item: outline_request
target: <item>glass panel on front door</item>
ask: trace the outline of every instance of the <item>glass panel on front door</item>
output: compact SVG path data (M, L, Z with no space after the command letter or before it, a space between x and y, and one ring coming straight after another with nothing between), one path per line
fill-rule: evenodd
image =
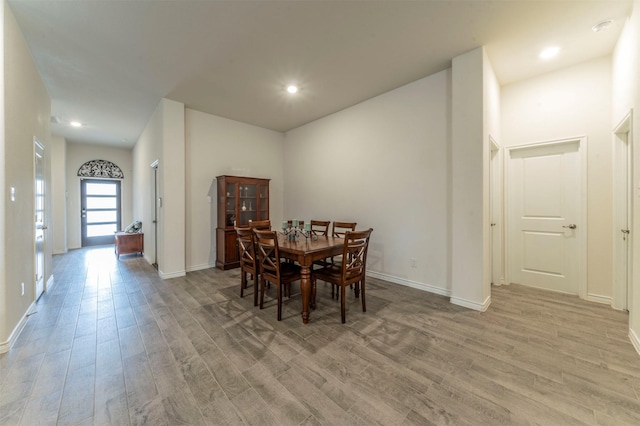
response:
M82 246L101 245L114 243L114 233L121 229L121 216L120 181L83 179L81 182L81 198Z

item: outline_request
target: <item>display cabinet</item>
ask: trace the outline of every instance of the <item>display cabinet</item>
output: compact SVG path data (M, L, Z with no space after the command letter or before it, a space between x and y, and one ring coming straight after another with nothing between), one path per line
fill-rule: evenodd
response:
M239 267L239 259L236 241L235 227L249 226L249 221L269 219L269 179L252 178L224 175L217 177L217 225L216 234L217 250L216 267L224 270Z

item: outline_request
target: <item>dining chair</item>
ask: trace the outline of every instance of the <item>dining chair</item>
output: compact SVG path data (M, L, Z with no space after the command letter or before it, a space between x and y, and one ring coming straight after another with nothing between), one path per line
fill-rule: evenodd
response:
M337 237L344 238L345 233L348 231L355 231L357 223L355 222L346 222L334 221L332 227L332 236ZM330 258L330 263L339 264L342 260L342 256L334 256ZM338 295L335 285L332 285L332 299L334 296L334 291L337 299Z
M247 288L247 274L251 274L253 280L254 296L254 306L257 306L258 302L258 290L259 270L256 258L254 235L251 229L247 227L243 228L237 227L236 230L240 258L241 276L241 282L240 297L242 298L244 294L244 289Z
M319 236L327 236L328 234L329 226L331 222L329 221L311 220L310 222L312 235Z
M355 222L342 222L334 221L332 228L332 236L337 237L344 238L345 232L348 231L355 231L357 223Z
M343 324L346 320L346 308L345 287L355 284L355 298L361 297L362 307L363 312L366 312L365 288L366 268L366 261L370 236L373 230L372 228L362 231L346 231L344 238L345 240L342 257L344 261L340 264L335 263L325 268L312 271L312 289L316 287L316 280L321 280L340 287L341 305L341 318ZM312 290L313 295L316 292Z
M301 267L292 263L282 262L280 258L277 233L272 231L253 229L259 258L260 290L260 298L259 307L263 310L265 288L267 282L273 283L277 289L277 319L281 322L282 314L282 289L288 290L288 296L290 296L290 283L301 279Z
M250 221L249 224L249 228L253 229L266 230L271 230L271 225L270 220L257 220L255 221Z
M328 236L329 227L331 223L330 221L312 220L310 221L311 229L311 234L315 236ZM325 267L329 265L330 261L331 260L325 259L314 261L313 265L316 266Z

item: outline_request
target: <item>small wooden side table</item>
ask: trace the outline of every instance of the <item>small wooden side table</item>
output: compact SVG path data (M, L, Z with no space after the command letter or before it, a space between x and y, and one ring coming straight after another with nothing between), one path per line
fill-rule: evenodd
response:
M121 253L122 254L140 253L141 257L143 254L144 233L137 233L115 232L115 246L114 250L118 260Z

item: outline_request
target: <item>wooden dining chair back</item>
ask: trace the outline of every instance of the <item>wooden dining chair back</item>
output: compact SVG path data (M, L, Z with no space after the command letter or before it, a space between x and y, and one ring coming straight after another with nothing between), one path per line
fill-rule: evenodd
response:
M329 227L331 223L330 221L312 220L310 221L311 229L311 234L316 237L321 236L325 237L329 235ZM327 259L322 259L315 261L313 265L323 267L328 266L331 261L331 257Z
M362 311L366 312L365 286L366 272L366 262L370 236L373 230L372 228L362 231L347 231L344 236L345 240L342 257L344 261L340 264L334 264L322 269L313 271L312 286L315 287L316 281L318 279L340 287L341 311L341 319L344 324L346 320L346 300L345 295L347 286L355 284L355 298L360 297L362 302Z
M254 221L250 221L248 226L252 229L267 230L271 230L271 225L270 220L258 220Z
M328 236L328 232L329 228L331 222L329 221L311 220L310 222L312 235L319 236Z
M260 309L264 308L264 295L267 282L273 283L277 290L277 318L279 322L282 317L282 303L283 289L288 290L287 295L290 296L290 284L295 281L301 279L301 270L298 265L282 262L280 258L277 233L272 231L253 229L258 255L258 260L260 279Z
M254 234L250 228L246 227L247 228L236 228L237 237L236 239L238 244L241 272L241 282L240 297L243 297L245 288L247 288L247 274L250 274L253 280L254 294L254 306L257 306L258 300L258 278L259 272L255 248Z
M355 222L346 222L334 221L332 227L332 236L342 238L344 238L346 231L355 231L357 223ZM342 256L334 256L329 259L329 263L338 263L342 261ZM332 297L334 289L332 285Z
M334 221L332 228L332 236L337 237L344 238L346 231L355 231L357 223L355 222L342 222Z

